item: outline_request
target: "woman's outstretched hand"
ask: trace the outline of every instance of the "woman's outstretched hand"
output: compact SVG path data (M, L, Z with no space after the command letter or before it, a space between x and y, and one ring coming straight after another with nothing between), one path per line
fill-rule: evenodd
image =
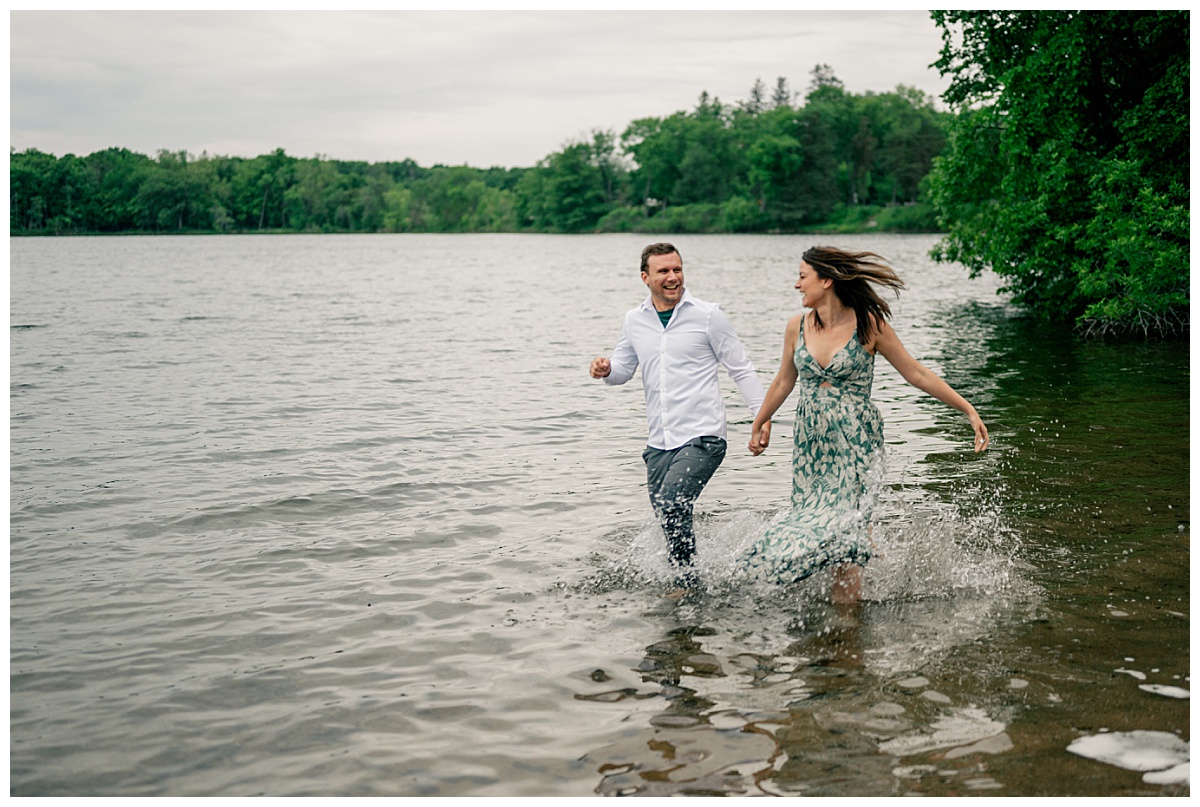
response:
M752 433L749 445L750 452L756 456L761 454L769 445L771 426L771 421L767 420L757 429L752 428Z
M987 447L989 443L989 436L986 427L977 413L973 412L969 415L969 419L975 434L974 449L976 453L984 451Z

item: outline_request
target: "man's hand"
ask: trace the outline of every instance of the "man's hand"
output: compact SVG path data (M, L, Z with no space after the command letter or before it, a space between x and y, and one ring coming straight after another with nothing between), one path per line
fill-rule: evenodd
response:
M771 421L767 420L755 431L752 426L752 433L749 448L752 454L756 456L761 454L769 446L771 427Z
M608 376L611 371L611 365L609 359L602 357L597 357L592 362L590 368L591 377L596 378L603 378Z

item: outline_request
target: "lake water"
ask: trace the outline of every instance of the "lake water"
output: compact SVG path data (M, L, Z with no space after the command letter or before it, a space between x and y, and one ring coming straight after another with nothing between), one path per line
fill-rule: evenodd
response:
M704 595L694 602L665 600L666 560L645 492L641 379L610 389L587 377L590 358L612 351L624 312L646 296L636 266L646 236L382 235L20 239L10 241L10 794L55 796L444 795L1187 795L1186 759L1190 737L1189 355L1186 343L1100 343L1027 319L998 293L999 280L928 260L934 236L676 236L690 290L727 310L766 384L777 370L800 252L817 240L882 252L908 281L893 322L907 349L974 402L992 433L992 449L976 457L965 418L908 386L881 358L874 388L887 433L888 475L874 534L883 554L866 569L865 601L852 613L829 607L827 575L784 589L743 579L737 555L788 507L792 400L781 409L771 449L758 459L745 450L751 417L726 376L731 451L697 506ZM1167 756L1134 770L1156 748Z

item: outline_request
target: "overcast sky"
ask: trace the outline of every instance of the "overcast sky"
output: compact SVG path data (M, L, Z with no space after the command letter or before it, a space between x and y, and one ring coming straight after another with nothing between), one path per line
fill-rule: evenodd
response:
M80 156L115 145L153 156L161 149L252 157L282 147L289 155L379 162L412 158L422 165L527 166L596 128L620 131L634 119L693 109L702 90L729 104L745 99L757 77L771 89L780 75L802 96L815 64L829 64L850 92L886 92L903 83L938 97L948 84L929 65L939 57L940 34L926 11L619 11L389 11L343 12L15 11L10 13L10 119L12 147Z

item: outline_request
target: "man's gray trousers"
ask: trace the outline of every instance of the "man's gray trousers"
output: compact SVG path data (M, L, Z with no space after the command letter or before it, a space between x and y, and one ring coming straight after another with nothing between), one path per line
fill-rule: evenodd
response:
M650 500L664 532L671 564L680 571L687 582L691 579L690 569L695 552L695 539L693 529L693 507L702 490L723 460L726 452L726 441L718 437L706 436L693 439L675 449L665 450L647 447L642 455L647 467L647 478Z

